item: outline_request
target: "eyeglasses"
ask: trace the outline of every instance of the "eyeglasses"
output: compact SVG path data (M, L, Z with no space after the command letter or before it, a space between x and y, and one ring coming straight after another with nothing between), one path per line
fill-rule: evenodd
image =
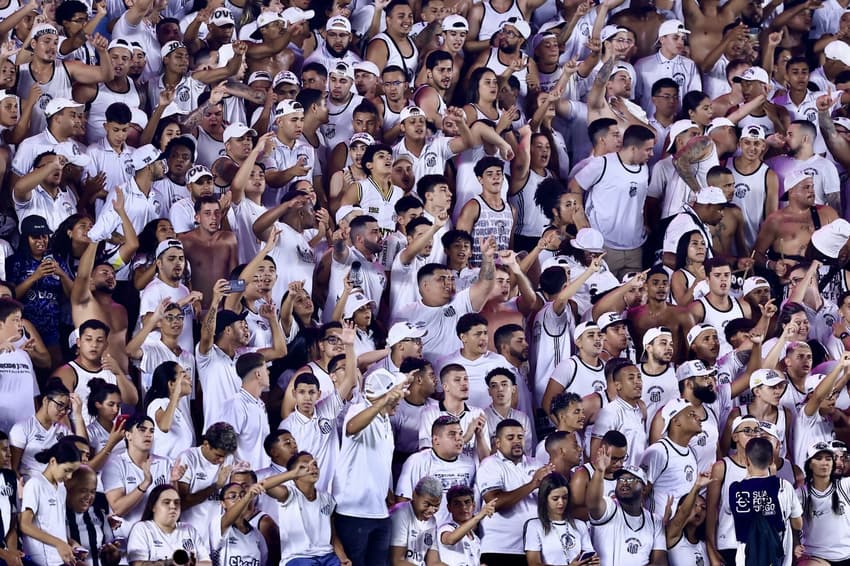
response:
M628 485L631 484L641 481L640 478L638 478L633 476L621 475L616 481L621 482Z
M72 407L71 406L64 403L59 402L52 398L48 398L50 402L54 403L56 405L59 412L63 412L68 413L72 411Z
M337 345L342 344L342 341L340 337L336 336L329 336L324 339L324 341L332 345Z
M742 433L749 436L753 436L758 435L762 433L762 429L757 427L754 428L750 427L745 427L734 432L738 433Z
M521 36L520 34L511 30L504 30L500 33L506 37L511 38L520 38Z
M165 315L164 318L167 322L184 321L185 319L185 315L181 314L179 315Z

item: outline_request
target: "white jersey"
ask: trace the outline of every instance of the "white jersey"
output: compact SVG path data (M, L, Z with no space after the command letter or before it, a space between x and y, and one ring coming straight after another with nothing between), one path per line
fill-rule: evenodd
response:
M429 137L418 156L408 148L403 137L393 148L393 156L394 160L403 155L408 156L412 163L413 174L415 179L420 179L426 175L433 174L442 175L445 169L446 163L456 155L451 149L450 144L454 138L439 135Z
M469 263L473 266L481 266L482 256L480 243L482 239L486 239L492 236L495 239L498 251L510 249L511 237L513 226L513 213L511 208L503 198L500 209L493 209L480 194L472 198L479 203L478 215L474 223L471 235L473 239L472 257Z
M378 95L383 104L382 125L382 131L385 133L397 125L401 123L401 111L395 112L390 106L385 95ZM406 100L403 108L406 107L411 106L411 101Z
M827 490L823 492L817 490L813 487L804 487L797 491L803 506L803 535L802 542L808 555L833 562L844 562L850 557L850 545L845 536L837 536L850 531L850 515L846 511L850 506L850 478L844 477L831 483ZM839 506L838 514L833 510L832 500L837 491Z
M32 522L34 527L46 533L63 541L67 540L66 519L66 499L67 493L64 483L53 484L43 474L39 473L33 476L24 484L21 511L31 510L33 514ZM24 553L30 557L33 563L42 566L52 566L64 563L54 546L42 542L33 537L22 536L23 548Z
M441 538L443 533L451 533L460 526L452 520L439 527L437 535L438 547L441 562L447 566L477 566L480 564L481 544L480 538L476 535L474 529L453 545L444 544Z
M509 196L509 202L517 211L515 233L522 236L531 237L540 237L549 221L540 207L534 200L536 190L541 181L551 176L548 170L545 170L545 175L541 176L530 168L527 180L521 189L516 194Z
M272 291L272 298L275 305L279 305L291 282L296 281L304 281L304 289L312 294L313 273L316 263L316 259L314 251L310 244L310 239L303 231L299 232L284 222L276 222L274 228L281 231L277 243L269 255L273 258L277 266L281 266L278 276Z
M770 168L763 161L753 173L747 174L739 172L732 158L727 165L733 174L735 186L732 203L736 205L742 210L744 221L744 241L747 249L752 249L754 245L762 222L765 217L765 207L767 192L767 179Z
M9 446L23 451L18 470L25 480L29 477L43 472L47 465L39 462L35 459L35 455L42 451L50 448L65 436L73 435L72 431L61 423L54 423L49 428L45 429L34 415L26 420L15 423L9 431ZM20 402L30 404L31 400L27 399Z
M86 130L86 144L93 144L105 139L106 135L104 127L106 110L111 104L119 102L126 104L131 110L141 108L141 99L135 85L134 81L127 79L128 86L124 92L114 91L102 82L98 84L95 98L89 103L88 122Z
M75 361L70 361L68 365L74 373L74 382L75 386L73 392L79 396L82 406L86 407L88 398L90 394L90 389L89 384L92 379L99 378L110 384L117 386L117 377L111 370L103 368L96 371L90 371L85 369ZM86 414L85 419L88 426L95 418Z
M667 551L664 529L661 519L653 516L648 510L641 509L641 516L627 515L618 502L608 497L604 498L606 508L600 519L591 519L593 548L598 552L601 566L644 566L650 563L650 556L654 550Z
M557 365L550 379L561 385L565 390L583 397L591 393L604 391L607 386L603 363L597 359L597 366L590 366L581 359L580 355L576 354Z
M448 304L437 306L429 306L420 301L408 305L404 310L404 315L399 319L428 329L428 333L422 338L422 355L427 359L435 359L458 350L462 344L456 333L456 325L459 318L465 314L474 312L470 297L470 289L466 289L457 293Z
M707 296L697 300L703 305L704 311L703 323L711 324L716 330L720 344L719 356L725 355L733 349L726 339L724 329L729 322L736 319L745 317L743 309L738 299L729 295L730 305L727 310L721 310L711 304Z
M646 418L640 405L633 406L618 397L609 404L603 407L597 415L592 434L593 438L602 438L609 430L618 430L627 438L628 446L627 465L638 466L646 449L648 436L646 432L645 423Z
M102 480L105 494L115 490L120 490L122 496L137 490L139 485L144 482L145 472L131 460L128 451L118 454L113 454L108 460L102 471ZM116 531L117 536L127 536L135 524L141 520L147 497L156 486L169 483L171 468L171 460L150 454L150 472L152 480L150 485L146 491L146 496L139 500L135 506L122 513L123 523Z
M639 364L639 369L643 384L642 394L641 398L646 405L647 411L647 425L648 429L657 412L669 401L679 397L678 379L676 377L676 371L674 366L670 363L660 374L648 374L645 368L645 364Z
M491 399L486 381L486 375L492 370L498 368L508 369L515 374L518 384L520 380L513 367L504 357L491 351L487 351L482 355L473 360L466 357L459 350L449 355L440 358L432 364L436 375L440 375L443 367L450 364L458 364L464 367L467 373L469 381L468 402L472 405L483 407L490 405ZM438 384L438 391L442 390L441 385Z
M31 358L27 352L22 349L16 349L12 351L0 353L0 431L10 431L15 423L27 420L35 415L33 399L39 394L39 389L36 379Z
M394 39L385 33L379 33L369 42L381 41L385 43L388 54L385 67L392 65L400 67L404 70L408 83L412 84L414 82L419 62L419 52L413 40L407 37L407 42L411 50L411 55L405 56L402 52L402 46L399 46Z
M717 448L719 441L720 420L713 407L707 404L703 404L706 414L706 418L701 420L701 432L693 437L689 440L689 445L693 451L697 459L698 469L699 473L709 471L714 463L717 459Z
M249 530L245 534L232 525L223 533L218 533L218 542L211 554L214 564L221 566L236 564L243 566L260 566L267 563L266 545L261 533L255 528L249 525ZM220 521L212 521L211 526L220 532Z
M508 509L501 510L482 520L481 525L483 529L482 553L523 554L524 548L521 524L537 515L536 494L532 491ZM508 459L499 451L483 460L479 469L477 480L478 491L483 498L489 492L497 490L507 493L521 487L529 482L537 469L536 462L524 455L518 463Z
M824 417L817 409L811 417L805 413L805 404L798 409L792 425L793 429L792 439L793 443L793 457L795 462L805 463L807 450L817 442L829 442L835 438L834 425L831 419ZM781 406L779 412L784 422L785 412Z
M507 70L510 65L502 62L499 57L500 52L498 47L490 47L489 54L484 66L494 72L497 76L501 76ZM519 82L520 89L518 98L520 102L520 107L525 107L522 103L525 99L528 93L528 64L512 74ZM521 61L523 54L521 51L518 55Z
M217 140L200 126L198 126L197 150L196 151L197 157L194 163L203 165L209 168L217 159L225 154L225 149L223 141Z
M518 2L514 0L508 10L504 12L499 12L494 8L489 0L482 1L483 11L483 16L479 29L478 40L488 40L496 33L500 30L501 24L509 18L515 17L522 21L526 19L519 7Z
M395 204L405 195L403 191L399 186L391 185L389 191L385 192L370 176L369 178L358 181L359 204L366 214L374 217L382 230L393 232L396 226Z
M405 548L405 561L417 566L425 566L427 553L432 550L437 551L436 534L436 522L434 517L425 520L421 520L416 517L411 502L407 501L398 505L391 510L391 527L390 546Z
M279 428L288 430L296 441L299 449L309 452L314 456L320 470L329 472L335 468L335 464L339 449L339 443L335 423L337 418L345 405L337 392L333 390L330 394L316 404L313 416L309 417L299 412L297 408L281 421ZM329 491L332 477L331 473L323 473L320 477L316 487L322 491Z
M549 533L545 532L539 518L533 518L526 522L523 529L524 547L526 551L535 551L541 553L542 564L569 564L577 560L584 552L594 552L587 523L579 520L567 521L551 521Z
M678 445L674 443L667 437L663 438L649 446L643 455L641 466L647 476L648 481L652 484L652 500L648 501L650 510L657 515L663 514L668 496L672 496L675 503L690 491L695 482L698 473L696 457L691 448Z
M618 250L631 250L641 247L646 240L646 234L643 218L643 211L648 189L649 174L647 165L626 166L616 152L599 157L593 158L574 178L586 193L586 213L590 223L605 236L605 247Z
M667 550L667 558L669 566L704 566L709 564L709 557L705 542L701 540L692 543L683 529L679 539Z
M679 86L679 100L681 101L686 93L695 90L702 91L702 82L700 72L694 61L681 55L675 55L672 59L668 59L659 51L653 54L638 60L634 65L638 80L634 88L635 98L649 114L653 114L655 109L652 100L651 90L654 83L662 78L672 78Z
M33 75L29 63L19 66L17 91L23 98L31 91L34 86L38 85L42 92L31 114L30 122L29 135L33 136L47 129L47 120L44 112L49 102L55 98L72 98L72 82L71 77L64 62L54 62L53 67L53 72L50 79L45 83L40 83Z
M390 418L395 439L395 445L396 451L405 454L413 454L419 450L419 436L420 414L424 411L426 407L436 407L439 403L434 399L428 397L423 405L415 405L403 398L399 403L395 412Z
M814 153L822 155L827 152L827 146L819 127L818 116L817 101L819 97L829 94L824 91L811 91L807 90L803 99L800 104L794 103L790 95L787 91L782 95L775 96L772 101L776 105L783 107L787 110L791 121L798 120L806 120L815 128L816 134L813 143L813 147ZM829 110L830 114L837 108L841 106L841 104L837 97L833 97L834 102Z
M365 99L361 96L356 94L352 94L348 101L342 104L337 104L328 99L327 104L329 113L328 116L328 123L320 125L319 129L325 138L327 143L327 147L333 148L340 143L346 143L354 133L353 128L353 117L354 109Z
M182 549L195 555L198 562L209 561L210 557L205 537L201 536L194 526L181 522L177 524L177 528L170 533L166 533L160 529L154 520L137 523L130 533L127 542L127 557L130 562L143 562L170 561L175 550Z
M775 426L780 437L780 455L784 458L788 454L788 450L792 447L788 447L785 442L787 427L792 426L794 423L788 423L786 417L785 409L781 406L777 408L777 416L776 421L771 423ZM739 407L741 417L749 414L747 405ZM807 450L809 445L805 445ZM805 461L804 457L801 461Z
M558 364L570 357L572 346L572 336L575 325L575 321L572 310L569 304L565 306L564 311L560 314L554 312L554 302L546 302L541 310L536 313L532 326L532 340L531 347L534 352L531 359L537 361L534 370L534 389L535 393L534 406L539 408L548 382Z
M716 543L719 550L734 550L737 546L735 532L734 519L732 515L729 498L728 494L732 483L738 482L744 479L747 475L747 468L739 465L729 457L725 457L721 460L725 463L725 468L722 482L719 513L718 518Z
M428 406L421 413L419 431L419 449L432 448L432 427L435 420L441 416L453 416L459 419L462 430L466 431L474 420L483 414L483 409L465 404L460 414L452 414L445 407L441 401L436 407ZM473 462L478 462L476 434L463 446L461 457L466 458ZM490 431L485 419L483 431L485 438L490 438Z
M178 481L186 485L190 494L201 492L215 484L220 466L210 461L203 455L201 447L191 447L181 453L176 460L187 467L183 475ZM221 508L217 489L205 500L200 502L193 506L182 511L181 519L190 524L197 525L205 525L218 520L221 513ZM234 458L229 454L221 465L228 466L233 464Z

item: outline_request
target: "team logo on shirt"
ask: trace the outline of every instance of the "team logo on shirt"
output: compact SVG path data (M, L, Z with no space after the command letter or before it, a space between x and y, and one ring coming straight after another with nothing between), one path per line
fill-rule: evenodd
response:
M9 497L13 496L14 490L11 485L5 485L1 487L3 488L0 488L0 496Z
M693 483L694 481L694 477L695 471L692 465L687 465L684 470L685 480L689 483Z
M810 122L814 123L817 122L817 114L815 109L810 109L805 112L805 119Z
M177 89L175 93L175 100L186 103L189 102L191 95L188 86L184 85L180 85Z
M705 566L705 564L704 559L702 555L699 555L695 557L695 566Z
M45 93L39 98L38 103L39 108L43 111L53 98L52 95L48 94L49 93Z
M325 136L327 139L331 139L335 137L336 132L336 128L335 125L329 124L327 124L324 129Z
M636 554L640 551L641 543L639 539L633 537L626 539L625 543L626 549L629 554Z
M685 78L684 74L680 72L675 72L672 77L675 82L680 86L680 88L684 87L685 83Z
M432 152L427 152L424 157L426 166L430 168L436 167L437 163L437 158L436 154Z
M845 511L845 506L843 502L839 502L837 511L836 512L837 515L844 515Z
M831 328L834 325L836 321L834 315L830 314L825 314L823 317L824 322L827 326Z
M432 546L434 541L433 542L433 537L431 533L429 532L430 533L425 533L424 538L424 542L426 546Z
M318 420L318 427L321 433L326 435L331 433L332 427L331 422L326 418L322 418Z
M648 389L648 396L651 403L660 403L663 393L663 389L657 386L653 386Z
M592 387L595 392L600 392L606 389L606 384L604 381L596 380L592 382Z
M572 533L563 533L560 538L563 548L568 550L574 548L576 544L576 540Z
M736 198L740 199L744 199L750 190L750 188L747 184L743 183L736 183L734 189L734 194Z
M311 248L307 247L303 249L301 245L296 245L296 251L302 263L315 263L315 257Z
M698 436L696 441L697 445L701 447L705 447L707 444L707 435L703 432L701 432Z
M182 544L183 549L187 551L193 551L195 547L194 543L191 538L186 538L188 539L183 539Z
M125 174L129 177L133 177L135 172L135 169L131 161L127 160L124 164L124 170Z
M320 508L320 512L322 515L329 516L331 515L333 508L331 503L327 503Z
M636 196L638 190L638 186L636 182L630 182L629 189L629 197L632 198Z

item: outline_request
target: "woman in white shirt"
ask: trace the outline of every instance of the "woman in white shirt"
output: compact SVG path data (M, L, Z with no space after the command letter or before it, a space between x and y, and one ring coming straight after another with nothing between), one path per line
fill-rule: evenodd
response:
M87 400L87 410L93 419L87 428L89 442L94 452L89 465L99 471L113 451L121 452L126 450L123 425L124 419L118 420L122 401L120 391L117 385L109 383L99 378L94 378L89 381L90 394Z
M251 525L248 520L254 512L256 498L265 491L261 483L255 483L247 489L240 483L232 482L221 488L219 497L223 512L220 520L211 524L210 543L216 547L212 554L214 566L228 566L232 564L267 564L268 554L265 541L259 530Z
M151 387L145 398L145 412L154 422L154 447L157 455L173 459L185 450L193 446L194 442L193 424L188 408L188 398L192 390L191 380L186 371L181 365L173 361L167 361L159 365L153 373Z
M668 562L670 566L690 566L694 564L704 564L710 562L705 541L706 537L705 521L706 517L706 500L699 494L710 482L710 476L700 474L689 493L681 497L676 504L675 513L667 524L665 533L668 550Z
M850 478L838 477L835 472L836 457L831 444L827 442L817 442L808 448L804 465L805 475L805 484L798 493L803 509L803 534L802 543L808 557L832 564L842 564L850 561L850 544L847 540L846 534L850 528L850 518L846 510L850 504Z
M131 566L138 566L160 561L164 564L171 564L176 552L188 554L191 558L191 563L197 566L213 566L204 540L193 526L178 522L181 510L180 498L176 489L171 484L162 484L154 488L149 497L140 522L133 526L128 539L127 548L127 556Z
M565 565L596 566L600 563L598 556L593 549L587 525L582 521L574 519L569 508L569 481L558 473L552 473L543 479L538 489L537 504L539 516L526 522L524 533L524 545L529 566L560 566Z
M64 484L80 465L80 453L71 443L58 443L35 455L35 461L46 466L42 473L34 473L24 485L20 523L24 552L39 566L52 566L75 563L74 551L67 539L66 520L66 490Z

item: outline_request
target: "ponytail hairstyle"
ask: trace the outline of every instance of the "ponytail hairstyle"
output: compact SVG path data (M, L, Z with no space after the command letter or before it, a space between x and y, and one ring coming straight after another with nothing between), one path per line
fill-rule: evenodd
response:
M110 394L114 394L121 395L120 390L117 385L107 382L101 378L92 378L88 383L90 389L90 393L87 402L87 412L93 417L98 417L97 403L103 403Z
M41 464L48 464L54 458L57 464L76 463L80 463L80 452L72 443L62 442L58 442L51 447L36 454L34 459Z
M143 404L145 411L152 401L157 399L170 397L169 384L176 380L180 366L177 362L171 361L167 361L160 364L153 372L151 386L146 395Z

